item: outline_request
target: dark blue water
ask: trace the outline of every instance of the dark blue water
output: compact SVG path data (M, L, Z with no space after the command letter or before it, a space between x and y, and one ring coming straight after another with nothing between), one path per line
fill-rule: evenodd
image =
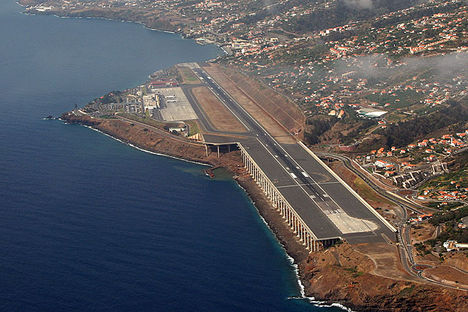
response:
M220 52L214 47L200 46L174 35L146 30L138 25L96 20L59 19L55 17L22 15L18 6L12 1L2 0L0 7L0 311L310 311L323 310L302 301L287 298L300 294L293 269L284 252L259 217L243 191L232 180L214 181L203 176L200 166L139 151L84 127L67 125L57 121L43 121L42 117L51 114L56 115L73 107L75 103L80 105L108 91L134 86L155 70L180 62L209 59Z

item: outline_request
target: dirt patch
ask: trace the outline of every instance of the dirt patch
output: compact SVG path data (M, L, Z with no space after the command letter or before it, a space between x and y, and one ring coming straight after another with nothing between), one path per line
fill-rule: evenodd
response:
M250 115L258 121L279 143L292 144L296 143L294 138L288 132L285 127L272 117L272 111L268 112L253 100L251 93L259 92L259 90L253 90L249 88L249 93L246 92L238 86L238 81L234 82L220 66L216 65L212 65L203 67L227 92L243 107L248 111Z
M458 252L450 252L445 256L445 260L444 263L447 263L446 264L462 270L466 272L468 272L468 253Z
M223 157L218 158L216 153L208 151L208 156L204 145L190 140L183 137L175 136L165 131L152 126L130 121L115 119L105 119L91 118L88 116L76 116L73 114L70 113L62 115L62 118L68 122L82 124L90 126L123 141L144 149L158 153L204 163L209 164L215 167L222 165L235 173L239 168L243 168L242 158L239 151L223 154Z
M413 225L411 228L411 240L413 244L416 243L423 242L427 240L435 238L435 232L436 228L432 225L429 223L420 223L422 224Z
M397 279L402 280L414 280L414 278L405 272L401 264L397 247L394 245L390 245L386 243L374 243L372 244L360 244L353 247L358 251L367 256L372 260L374 264L374 269L370 272L376 275L384 277Z
M196 87L191 90L197 101L201 106L203 110L206 114L211 123L217 130L227 132L246 132L245 128L238 120L216 97L208 88L204 87Z
M251 100L261 107L292 133L299 130L302 131L305 123L305 118L303 114L296 105L272 89L256 80L230 68L228 69L217 65L238 87L240 89L249 96Z
M464 272L452 267L442 265L437 267L424 270L424 276L440 281L451 284L454 286L464 286L464 287L468 286L468 273Z

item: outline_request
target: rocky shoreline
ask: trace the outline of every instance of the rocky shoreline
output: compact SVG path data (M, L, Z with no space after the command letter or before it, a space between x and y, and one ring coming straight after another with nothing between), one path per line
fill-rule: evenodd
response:
M410 280L393 279L374 274L375 267L371 259L351 246L345 243L320 252L309 253L292 232L257 185L243 167L240 153L236 151L224 154L218 159L215 152L207 155L204 146L172 135L163 131L117 119L99 119L67 113L60 118L69 123L79 124L91 127L122 141L148 151L209 165L214 168L223 167L230 171L239 185L247 192L260 214L298 267L298 273L300 281L304 287L304 295L328 304L337 303L358 311L468 311L468 296L466 292L418 283Z

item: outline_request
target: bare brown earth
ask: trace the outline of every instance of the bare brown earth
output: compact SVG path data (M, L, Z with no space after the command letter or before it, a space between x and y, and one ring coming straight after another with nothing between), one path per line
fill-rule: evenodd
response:
M294 139L288 132L293 131L294 127L290 128L291 122L289 121L285 127L279 120L283 115L285 119L289 119L288 115L284 114L272 115L274 114L274 110L263 102L258 102L253 98L254 94L261 92L261 89L250 87L246 91L244 88L252 82L246 76L234 76L235 81L230 77L234 71L230 69L229 71L225 70L221 65L212 64L202 67L241 105L245 109L277 140L281 143L295 143ZM298 125L295 121L294 125Z
M423 224L419 224L412 227L411 232L412 244L416 243L423 242L432 238L434 238L435 231L435 227L432 225L428 223L421 223Z
M280 94L256 80L249 77L231 68L226 68L220 65L214 64L211 67L216 67L231 79L237 86L241 90L254 102L278 122L292 133L299 130L302 131L305 123L305 117L300 109L296 105Z
M208 88L204 87L197 87L192 89L192 92L198 102L202 107L208 118L213 126L218 130L226 132L246 132L245 128L238 120L216 97Z
M398 279L399 280L406 280L415 281L415 278L409 275L403 268L400 261L398 249L396 245L384 243L376 243L374 244L361 244L353 246L355 250L366 256L370 258L373 263L373 267L371 273L382 277Z
M426 269L423 274L428 277L442 282L450 284L454 286L462 286L466 287L468 284L468 273L462 271L450 266L441 265L433 268Z
M465 272L468 272L468 257L466 253L454 252L448 252L450 253L446 254L444 263L448 264L446 265L451 265Z
M460 311L466 311L468 307L468 297L467 292L422 284L410 281L379 276L374 274L375 266L369 258L359 252L352 246L343 244L318 253L312 253L307 260L305 278L308 282L308 290L313 290L311 294L325 299L346 302L353 310L366 311Z
M298 265L300 277L305 287L306 294L325 301L342 303L356 311L422 311L426 312L439 311L468 311L468 292L417 283L413 281L400 269L394 246L385 244L363 244L354 246L344 243L320 252L309 253L299 241L282 218L244 168L238 151L224 154L218 159L215 152L207 156L203 146L169 134L155 128L148 128L143 125L114 119L99 119L71 114L65 114L61 117L69 122L87 125L120 139L151 151L209 164L215 167L223 166L232 172L237 182L247 191L258 210L282 244Z

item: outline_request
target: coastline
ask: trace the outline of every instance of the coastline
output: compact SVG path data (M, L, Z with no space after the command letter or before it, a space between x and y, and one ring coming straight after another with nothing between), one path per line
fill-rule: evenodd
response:
M375 267L370 258L346 243L322 251L309 253L288 226L244 168L238 151L223 154L219 159L213 152L206 157L205 150L201 145L188 142L181 142L179 137L164 136L150 129L145 131L143 126L116 119L98 119L66 113L60 118L67 122L85 126L145 152L217 168L222 167L232 173L233 178L249 197L262 220L272 232L290 260L296 272L300 294L297 299L307 301L319 307L338 307L346 311L462 311L468 308L468 294L462 291L427 285L414 281L394 279L374 274ZM422 306L423 310L415 309Z
M334 301L342 302L360 311L369 311L384 310L385 306L370 305L366 306L357 303L361 302L351 295L352 289L343 289L342 284L326 282L322 291L314 291L312 279L317 280L316 286L324 276L319 267L314 261L319 261L325 252L318 253L302 255L300 250L305 248L300 244L281 218L275 219L278 215L271 206L263 194L249 176L244 176L244 172L232 162L238 158L234 153L230 155L231 159L219 159L200 156L197 148L193 148L195 157L190 154L191 148L170 150L175 147L162 144L153 146L153 150L138 144L132 137L126 137L124 132L112 133L112 130L100 130L97 125L82 125L99 132L120 142L149 153L213 167L224 167L234 174L234 179L246 192L252 201L260 216L274 234L280 244L285 249L287 256L294 260L292 264L296 269L298 279L301 290L302 299L307 299L313 304L325 306L342 306ZM410 300L399 294L394 296L389 292L389 296L383 298L379 297L385 304L397 304L398 310L393 305L392 311L414 311ZM100 17L61 16L39 12L37 13L24 13L34 15L52 15L63 18L98 19L116 21L116 19ZM170 33L174 32L151 28L147 26L142 22L124 20L120 22L140 24L146 29ZM337 265L328 258L327 265L341 266L340 261ZM424 311L445 311L441 308L434 310L437 306L431 308ZM411 284L406 284L401 287L402 292L409 288ZM337 269L339 274L349 274L346 270ZM334 249L329 253L339 253L340 249ZM183 32L179 32L180 38L185 38ZM351 276L352 283L359 278ZM440 301L445 305L450 307L450 303ZM324 299L315 301L316 296ZM360 293L365 293L361 286ZM294 244L299 243L299 248ZM392 286L388 290L397 286ZM394 299L392 303L388 301Z
M223 167L233 175L233 179L241 189L245 192L257 211L259 217L273 234L278 243L284 251L290 262L296 274L299 291L299 296L294 298L305 300L319 307L338 307L346 311L352 311L350 308L346 307L344 302L336 302L325 300L317 300L306 287L307 283L304 270L309 253L302 244L292 232L282 218L271 205L269 201L255 182L243 167L238 167L241 163L241 158L239 152L233 152L229 153L240 163L234 165L232 159L224 160L224 154L217 162L213 158L207 157L201 160L197 157L192 157L188 154L182 155L166 150L163 152L157 149L152 149L130 141L117 134L110 131L104 127L100 126L100 122L87 116L76 116L70 113L65 113L58 119L66 123L80 125L109 137L119 142L130 146L144 152L159 156L171 158L196 164L210 167L211 169Z
M139 20L121 19L116 19L111 17L101 16L81 16L70 14L64 11L51 12L45 11L37 11L29 12L29 10L27 9L34 8L30 5L26 4L22 4L20 0L15 2L23 9L22 14L34 16L35 15L46 15L53 16L59 18L79 19L98 20L128 23L139 25L146 29L151 31L155 31L170 34L174 34L178 35L183 39L191 39L182 31L177 31L161 28L155 28L150 26L144 21ZM220 45L214 42L212 44L221 49L222 49L223 53L227 53ZM198 41L194 40L197 44L201 45Z

